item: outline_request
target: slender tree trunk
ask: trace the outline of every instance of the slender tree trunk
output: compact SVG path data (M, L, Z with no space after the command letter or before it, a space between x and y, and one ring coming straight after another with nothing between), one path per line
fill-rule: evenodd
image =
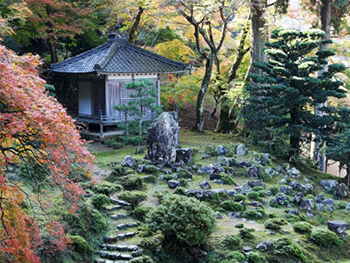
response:
M137 29L140 23L141 19L141 17L145 9L143 7L139 6L139 9L134 21L134 22L129 32L129 41L130 43L134 43L136 42L137 34L136 36Z
M49 45L51 58L51 63L56 63L58 62L57 49L57 45L54 41L50 40L48 41Z
M209 85L212 72L212 69L215 55L213 53L209 53L211 54L207 57L205 68L205 73L202 82L200 90L198 94L196 106L196 121L195 125L192 130L201 132L203 131L204 119L204 99Z
M348 163L347 166L347 170L346 168L347 173L346 178L347 186L350 187L350 166Z

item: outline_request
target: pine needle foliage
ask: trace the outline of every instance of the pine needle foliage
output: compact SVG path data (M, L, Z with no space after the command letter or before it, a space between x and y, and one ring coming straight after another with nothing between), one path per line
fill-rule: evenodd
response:
M251 85L246 88L250 95L245 110L245 120L255 139L262 144L267 142L280 144L282 149L288 149L287 155L299 154L302 138L311 138L311 133L322 136L329 133L335 119L331 114L327 114L330 110L329 106L324 106L320 109L324 112L323 116L318 116L314 110L316 105L325 105L329 97L344 98L346 92L342 87L343 82L332 79L335 74L344 70L344 64L331 64L323 70L328 63L327 59L336 53L327 49L320 49L320 45L330 40L322 40L325 36L324 32L318 29L303 31L292 29L277 29L272 32L271 41L266 43L265 53L269 56L267 62L252 63L254 67L261 69L265 73L261 76L256 74L250 74Z

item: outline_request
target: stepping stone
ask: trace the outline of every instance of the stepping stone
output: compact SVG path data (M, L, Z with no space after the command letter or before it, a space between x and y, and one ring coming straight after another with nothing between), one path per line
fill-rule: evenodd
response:
M119 257L120 259L125 260L130 260L134 257L128 254L121 254Z
M125 232L125 237L132 237L136 235L136 233L134 232L127 232L126 234Z
M130 251L136 251L140 248L136 245L131 245L127 247L127 250Z
M128 215L124 214L115 214L117 215L113 215L110 217L114 220L122 219L128 217Z
M94 263L105 263L105 260L103 259L96 259L95 258Z
M121 229L125 229L129 226L126 224L121 224L117 225L117 228L121 230Z
M130 203L129 203L125 201L116 199L111 197L110 200L115 203L122 206L130 206Z
M122 208L122 206L118 205L116 205L112 207L107 207L106 210L108 211L112 211L117 210Z
M116 239L118 238L114 237L105 236L104 238L104 242L107 243L114 242L118 240Z

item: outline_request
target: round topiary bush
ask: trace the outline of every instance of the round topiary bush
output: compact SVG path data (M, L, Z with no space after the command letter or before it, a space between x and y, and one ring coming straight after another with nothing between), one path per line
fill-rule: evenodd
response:
M100 209L104 207L106 205L110 204L110 198L104 194L98 194L91 197L91 202L95 208Z
M250 210L246 211L243 215L244 218L251 220L255 220L259 219L260 215L259 214L256 210Z
M188 246L195 246L200 245L206 242L207 238L214 230L216 220L216 216L214 212L210 207L196 199L178 195L165 195L160 206L157 207L152 213L150 217L149 224L150 229L154 231L161 231L163 234L165 243L176 244L176 243L185 244Z
M70 247L76 252L80 254L94 255L93 254L94 250L92 248L85 239L80 236L72 236L68 235L72 243L69 244Z
M246 201L247 198L248 197L242 194L236 194L233 198L234 201L238 202L242 201Z
M249 192L248 194L248 198L252 200L260 201L261 200L259 196L259 193L257 192L251 191L253 192Z
M333 232L329 230L323 229L320 229L313 231L311 235L311 240L312 240L317 244L321 246L327 247L328 246L338 246L342 245L342 242L337 235Z
M275 218L271 219L265 222L265 228L267 229L276 230L280 230L282 225L286 225L287 223L284 219L278 218Z
M105 181L101 183L96 187L96 191L99 193L104 194L109 196L110 195L116 192L118 192L122 190L124 188L120 185L116 184Z
M293 224L293 228L295 232L298 232L304 234L308 234L312 232L312 225L308 224L310 223L304 222L297 222Z
M131 215L135 218L141 221L141 222L145 222L147 215L154 209L151 207L147 207L141 206L136 208L132 211Z
M258 253L254 252L249 252L247 255L247 259L249 263L257 263L261 262L260 259L260 255Z
M232 201L233 200L228 200L223 202L220 205L224 210L232 212L240 212L244 210L243 204L242 206L240 203Z
M135 207L139 205L139 204L147 199L147 194L141 191L126 191L118 195L119 198L131 204L131 206Z
M222 242L223 246L228 249L235 249L239 248L239 247L241 243L241 238L239 236L233 235L226 235L223 241Z
M148 256L140 256L135 258L134 258L129 261L129 263L153 263L153 260Z
M241 253L238 251L231 251L233 252L229 252L224 259L229 260L228 262L243 262L245 260L245 256ZM225 262L227 262L226 260Z

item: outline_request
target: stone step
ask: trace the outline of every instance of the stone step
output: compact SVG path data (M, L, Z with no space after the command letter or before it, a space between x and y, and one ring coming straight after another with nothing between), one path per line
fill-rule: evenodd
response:
M115 205L111 207L107 207L106 210L110 212L111 211L119 210L120 209L124 207L120 205Z
M99 254L100 257L105 259L116 260L130 260L134 257L130 254L115 252L113 252L101 251Z
M107 244L103 244L99 246L104 250L115 251L130 251L128 252L138 251L140 248L136 245L118 245L120 244L114 245Z
M125 214L115 214L110 217L114 220L115 220L127 218L129 215Z
M118 224L117 227L119 230L130 228L139 226L139 223L128 223L126 224Z
M94 260L94 263L127 263L130 261L123 261L125 260L119 261L119 260L117 261L105 259L98 258Z
M112 237L106 236L104 238L104 242L106 243L110 243L115 242L119 240L121 240L135 236L135 235L139 233L137 232L125 232L127 233L123 233L117 234L118 235Z
M110 200L114 203L118 205L126 207L126 206L130 206L130 203L127 202L122 200L117 199L110 197Z

